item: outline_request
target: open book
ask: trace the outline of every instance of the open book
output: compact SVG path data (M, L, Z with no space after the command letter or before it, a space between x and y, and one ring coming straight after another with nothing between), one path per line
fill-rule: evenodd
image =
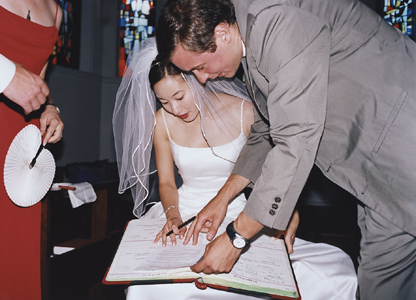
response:
M106 284L120 284L131 283L138 284L170 282L190 282L197 280L211 287L247 293L266 293L276 298L287 299L300 299L300 296L287 251L283 240L271 240L269 236L261 235L254 240L248 250L242 254L230 273L208 275L201 273L195 273L190 270L190 266L195 264L203 255L208 242L202 233L196 246L190 243L186 246L179 240L174 248L169 242L164 249L160 243L153 244L154 239L165 223L165 219L136 219L129 222L126 229L113 261L103 281ZM229 220L225 219L217 234L224 232Z

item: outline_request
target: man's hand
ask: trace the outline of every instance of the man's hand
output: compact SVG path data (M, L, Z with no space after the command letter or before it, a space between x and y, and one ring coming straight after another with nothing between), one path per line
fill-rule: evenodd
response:
M39 109L44 102L45 104L46 98L49 94L49 89L44 81L37 75L29 71L22 66L16 63L16 70L15 74L13 78L9 84L3 92L5 96L23 108L25 114L28 114Z
M191 270L195 272L203 272L207 274L230 272L242 251L233 246L227 234L223 233L212 242L207 245L203 258L198 263L191 267ZM248 239L252 238L256 234L263 228L263 225L250 218L242 212L234 222L234 228L239 234Z
M203 258L199 262L193 266L191 266L191 270L198 273L202 272L206 274L217 273L226 273L230 272L235 263L241 254L241 250L237 249L232 245L230 240L226 233L224 233L219 236L213 241L207 245Z
M196 219L192 223L186 235L184 242L185 245L188 244L193 235L193 245L196 245L198 241L199 232L207 232L207 239L211 241L215 236L217 232L218 228L225 217L228 205L228 201L223 201L220 197L216 196L197 214Z
M191 225L186 235L184 245L188 244L193 235L193 245L197 244L198 240L199 232L207 232L207 240L212 240L215 236L219 227L225 216L229 202L247 186L251 182L246 178L235 174L231 174L227 181L217 194L198 214L196 218Z
M299 223L299 218L300 220L299 214L297 210L295 210L290 221L288 226L286 230L277 230L275 234L274 233L274 238L277 239L281 237L282 235L284 236L284 240L289 253L293 253L293 245L296 233Z

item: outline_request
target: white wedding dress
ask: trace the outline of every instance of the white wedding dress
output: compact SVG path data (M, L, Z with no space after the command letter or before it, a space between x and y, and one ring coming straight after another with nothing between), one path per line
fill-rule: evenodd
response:
M183 218L196 214L213 198L226 181L232 170L233 164L227 160L236 161L239 152L246 142L247 139L242 130L240 136L230 143L214 148L215 156L210 148L193 148L178 146L169 136L173 157L183 181L183 185L178 189L179 197L179 209ZM357 284L356 273L352 262L348 255L338 248L322 243L312 243L296 238L294 245L294 252L290 256L301 295L303 300L354 300ZM208 288L204 290L198 289L194 283L177 283L173 284L130 285L126 291L127 300L169 299L176 300L195 299L200 300L225 299L263 299L258 297L250 296ZM242 193L228 207L227 216L235 219L245 206L246 198ZM150 218L165 217L162 205L159 201L142 218ZM227 158L226 161L218 156ZM272 299L269 297L264 297L264 299ZM165 122L168 133L169 131Z

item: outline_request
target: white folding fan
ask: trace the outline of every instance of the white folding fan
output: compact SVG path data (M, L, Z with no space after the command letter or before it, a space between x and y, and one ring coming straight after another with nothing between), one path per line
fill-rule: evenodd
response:
M6 156L4 168L4 182L6 190L11 200L18 206L27 207L35 204L42 199L51 187L54 177L56 168L54 159L49 150L43 149L40 130L34 125L28 125L19 132L11 143Z

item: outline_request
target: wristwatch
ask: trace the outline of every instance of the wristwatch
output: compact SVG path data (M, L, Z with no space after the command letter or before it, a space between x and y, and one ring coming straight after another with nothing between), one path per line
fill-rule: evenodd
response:
M54 103L48 102L50 103L46 103L45 106L51 106L55 107L57 113L60 114L60 110L56 104Z
M250 242L249 240L237 233L234 227L234 221L230 223L229 223L227 227L226 228L227 235L228 235L234 247L238 249L243 249L249 246Z

